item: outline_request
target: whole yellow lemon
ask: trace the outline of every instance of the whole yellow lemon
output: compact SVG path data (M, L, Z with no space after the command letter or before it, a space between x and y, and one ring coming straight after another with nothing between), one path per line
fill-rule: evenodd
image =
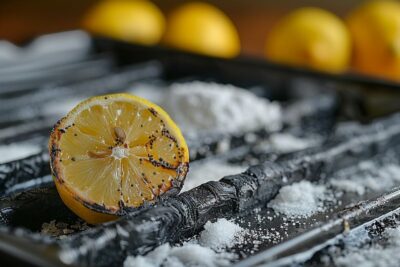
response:
M333 72L338 72L346 70L349 64L351 53L351 42L349 33L344 23L337 17L333 14L320 8L308 7L295 10L281 19L271 31L267 39L265 49L265 53L268 59L280 63L297 66L307 67L319 70Z
M353 39L354 47L354 54L353 65L355 69L363 73L376 75L387 78L400 79L400 3L395 1L380 0L366 3L355 10L348 16L347 22Z
M231 20L220 10L212 5L200 2L191 2L181 6L172 12L168 18L167 24L167 28L164 40L167 45L183 50L212 56L228 58L234 57L238 55L240 51L240 43L237 31Z
M88 12L83 21L83 25L85 29L92 33L130 42L146 45L152 45L156 44L160 41L165 30L165 19L161 11L152 3L146 0L106 0L96 5Z

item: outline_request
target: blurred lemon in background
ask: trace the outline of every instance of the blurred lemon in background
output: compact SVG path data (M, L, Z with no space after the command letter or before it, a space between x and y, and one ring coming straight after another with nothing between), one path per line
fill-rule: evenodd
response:
M151 2L144 0L105 0L92 8L85 17L83 23L84 28L92 33L130 42L146 45L153 45L158 43L161 39L165 29L165 19L161 11Z
M325 71L334 72L338 72L346 70L349 64L351 52L351 43L348 31L345 24L337 17L329 12L322 9L310 7L304 7L296 10L283 17L272 30L267 39L265 51L267 58L275 62L298 66L302 66Z
M366 74L374 74L382 77L400 79L400 2L382 0L369 2L353 11L349 16L347 20L354 44L354 57L353 64L355 69Z
M209 4L198 2L193 2L181 6L172 12L168 18L167 28L165 36L165 43L170 46L187 51L213 56L228 58L237 56L240 52L240 40L236 28L230 19L221 11L217 8Z

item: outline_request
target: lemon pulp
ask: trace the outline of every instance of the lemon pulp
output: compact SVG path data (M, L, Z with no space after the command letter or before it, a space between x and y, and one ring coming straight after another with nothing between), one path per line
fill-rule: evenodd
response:
M88 222L95 223L108 220L114 218L101 214L118 215L124 214L127 210L137 208L148 202L153 201L173 188L175 193L179 190L187 172L189 159L187 146L178 128L165 112L157 106L140 98L124 94L118 94L92 98L80 104L55 126L50 141L51 164L57 187L63 200L71 209ZM101 213L97 217L93 212Z

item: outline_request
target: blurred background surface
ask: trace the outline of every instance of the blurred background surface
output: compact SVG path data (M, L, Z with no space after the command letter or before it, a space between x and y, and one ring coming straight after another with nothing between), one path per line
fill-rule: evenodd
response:
M86 12L100 1L96 0L82 0L78 1L60 0L55 1L47 0L37 0L33 1L19 0L2 0L0 3L0 39L6 39L21 44L25 43L34 37L43 34L80 28L82 18ZM279 18L294 9L305 6L315 6L324 8L342 17L348 14L352 9L366 1L360 0L334 1L300 0L302 1L286 0L277 1L267 0L252 0L248 1L232 0L205 1L213 4L222 10L231 18L238 30L241 40L242 50L242 54L262 56L266 37L269 31ZM188 1L178 0L154 0L153 2L167 15L176 7Z

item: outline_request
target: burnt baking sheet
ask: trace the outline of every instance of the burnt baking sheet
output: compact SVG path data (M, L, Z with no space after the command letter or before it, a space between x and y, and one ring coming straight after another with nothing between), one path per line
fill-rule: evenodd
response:
M9 145L35 143L41 150L26 158L0 164L0 225L0 250L9 263L37 266L63 266L68 263L77 266L121 266L127 255L142 255L164 242L179 244L197 235L206 221L224 217L230 219L247 231L240 243L227 250L237 256L233 261L239 266L302 264L306 266L321 263L320 255L328 255L326 242L339 238L343 231L350 231L354 227L366 227L397 208L398 190L393 190L400 182L393 178L393 182L381 187L366 187L355 192L345 192L332 182L363 176L377 176L389 166L399 166L399 115L387 115L400 108L396 99L400 92L397 84L348 75L336 76L278 66L248 59L227 60L204 57L160 48L146 48L103 39L93 39L87 54L48 72L41 69L27 76L22 71L9 78L0 79L0 143ZM236 134L207 136L189 141L194 166L216 161L248 167L247 171L223 178L220 182L210 182L135 214L127 215L116 222L94 227L85 225L63 205L51 181L46 145L49 129L64 111L46 108L46 104L63 99L76 101L92 95L124 91L139 85L166 87L175 82L187 82L196 80L232 84L250 90L259 97L280 102L285 114L293 114L284 119L284 127L277 132L257 131ZM320 212L307 217L289 217L275 212L269 205L283 187L304 180L325 188L326 197ZM274 134L289 134L301 137L311 137L317 141L307 149L295 152L283 152L266 145ZM57 226L64 229L62 239L41 232L44 223L49 224L54 220L65 224ZM221 142L229 141L229 149L221 149ZM138 224L148 228L148 232L139 232ZM72 255L67 261L61 255ZM374 121L372 119L383 115L387 116Z

